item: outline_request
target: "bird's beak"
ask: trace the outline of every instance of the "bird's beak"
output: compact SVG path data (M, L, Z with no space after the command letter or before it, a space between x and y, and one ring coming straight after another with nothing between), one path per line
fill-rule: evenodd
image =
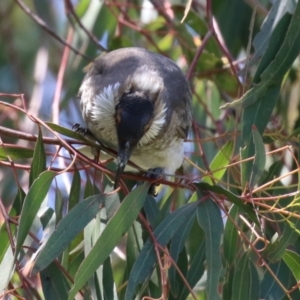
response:
M125 168L130 157L132 151L130 145L129 141L128 140L125 144L125 147L120 148L118 152L117 167L115 180L114 189L116 189L118 188L121 175Z

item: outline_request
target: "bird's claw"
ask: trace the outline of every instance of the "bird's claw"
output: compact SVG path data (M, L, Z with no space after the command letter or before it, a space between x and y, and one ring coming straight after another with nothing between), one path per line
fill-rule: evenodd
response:
M91 131L87 128L82 127L80 124L76 123L72 126L72 130L77 133L81 134L83 136L88 138L92 140L96 140L94 136Z
M147 178L156 179L162 178L163 170L162 168L152 168L154 169L149 169L146 175ZM157 193L156 188L161 184L154 182L156 183L152 183L149 189L148 194L149 194L155 197L158 195L158 191Z

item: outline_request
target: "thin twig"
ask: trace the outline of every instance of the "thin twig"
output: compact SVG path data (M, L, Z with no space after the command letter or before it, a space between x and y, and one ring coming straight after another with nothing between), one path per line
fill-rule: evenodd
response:
M70 15L72 15L78 24L81 29L86 33L89 38L93 41L97 48L98 48L103 51L107 51L107 49L102 45L100 43L96 36L90 31L86 29L86 28L82 23L80 19L77 15L74 9L72 2L69 0L64 0L67 13L68 17Z
M213 34L212 30L209 30L205 36L201 44L198 48L195 56L194 57L192 62L186 75L189 80L191 80L193 72L200 57L208 41Z
M22 0L15 0L15 1L27 15L31 17L37 24L51 36L54 38L62 44L68 47L75 53L86 59L86 60L91 61L92 59L87 56L79 51L71 45L69 44L60 37L51 29L50 29L44 21L30 10L24 3Z

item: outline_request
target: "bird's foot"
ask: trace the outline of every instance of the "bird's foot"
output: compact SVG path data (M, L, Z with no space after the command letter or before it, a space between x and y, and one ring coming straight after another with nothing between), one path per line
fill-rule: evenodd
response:
M161 178L163 173L163 169L161 168L152 168L151 170L150 168L146 174L146 177L149 178L153 179L157 179ZM158 193L156 190L156 186L157 187L161 184L157 183L152 183L150 187L148 193L149 194L155 197L159 194Z
M96 138L95 137L89 129L87 128L82 127L80 124L77 123L72 126L72 130L76 132L77 133L78 133L91 140L96 141Z

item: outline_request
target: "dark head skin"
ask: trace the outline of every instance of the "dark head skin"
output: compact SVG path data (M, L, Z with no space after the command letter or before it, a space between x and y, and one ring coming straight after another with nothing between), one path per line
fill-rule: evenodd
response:
M144 134L149 128L152 122L154 115L154 108L153 103L145 94L138 92L131 92L122 96L115 108L116 112L115 119L116 117L116 127L119 147L118 152L117 168L114 188L116 189L119 184L120 177L125 168L128 161L134 149Z

